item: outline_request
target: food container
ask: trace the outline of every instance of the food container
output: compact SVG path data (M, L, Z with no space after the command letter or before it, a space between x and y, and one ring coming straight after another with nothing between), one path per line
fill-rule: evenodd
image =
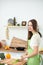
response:
M16 49L19 51L24 51L25 47L17 47Z
M21 23L22 26L26 26L26 21L22 21L22 25Z

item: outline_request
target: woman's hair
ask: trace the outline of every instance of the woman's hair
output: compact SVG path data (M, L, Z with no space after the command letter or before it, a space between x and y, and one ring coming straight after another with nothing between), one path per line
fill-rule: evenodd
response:
M42 37L41 33L39 31L37 21L35 19L31 19L31 21L30 19L28 23L31 22L34 30L39 33L40 37ZM33 34L31 31L28 31L28 39L32 39L31 38Z
M28 39L32 39L31 38L33 34L31 31L28 31Z

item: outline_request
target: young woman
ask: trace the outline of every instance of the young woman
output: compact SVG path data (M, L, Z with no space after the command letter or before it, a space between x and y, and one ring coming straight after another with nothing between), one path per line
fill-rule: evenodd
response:
M37 21L34 19L30 20L29 19L28 26L28 50L22 57L22 59L28 58L27 65L40 65L40 60L39 53L39 49L40 39L42 36L38 29Z

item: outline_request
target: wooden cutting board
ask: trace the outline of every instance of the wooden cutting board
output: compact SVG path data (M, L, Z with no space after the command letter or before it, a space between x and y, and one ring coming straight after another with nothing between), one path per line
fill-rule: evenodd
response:
M27 48L27 41L14 37L13 37L11 41L11 43L10 47L23 47Z
M15 59L3 59L5 60L0 60L0 63L2 63L10 65L23 65L26 61L27 60L20 61L16 63L12 63L15 62Z

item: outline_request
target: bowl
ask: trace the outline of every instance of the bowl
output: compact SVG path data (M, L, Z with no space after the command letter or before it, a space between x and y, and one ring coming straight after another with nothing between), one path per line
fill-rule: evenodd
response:
M22 51L24 51L25 47L18 47L15 49Z

